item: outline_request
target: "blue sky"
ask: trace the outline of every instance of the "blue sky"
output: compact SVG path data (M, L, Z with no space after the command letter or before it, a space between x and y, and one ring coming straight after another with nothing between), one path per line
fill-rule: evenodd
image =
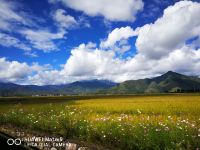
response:
M72 82L77 80L104 79L120 82L131 79L136 79L157 76L169 70L175 71L189 75L199 76L200 60L200 52L199 48L200 42L200 19L198 14L200 13L200 4L199 0L193 1L162 0L98 0L94 1L88 0L42 0L38 1L34 0L1 0L0 13L0 51L0 81L7 82L12 82L22 84L35 84L39 85L48 84L62 84Z

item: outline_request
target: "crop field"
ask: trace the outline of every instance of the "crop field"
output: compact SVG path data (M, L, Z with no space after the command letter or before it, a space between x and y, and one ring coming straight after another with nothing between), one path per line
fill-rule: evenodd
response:
M181 149L194 150L200 147L200 96L196 95L164 95L162 96L134 96L114 97L96 98L80 100L77 98L60 102L36 103L32 103L12 104L0 103L0 124L11 124L20 127L26 127L34 130L43 131L49 133L54 133L70 139L78 139L93 143L100 144L110 149L121 150L164 150Z

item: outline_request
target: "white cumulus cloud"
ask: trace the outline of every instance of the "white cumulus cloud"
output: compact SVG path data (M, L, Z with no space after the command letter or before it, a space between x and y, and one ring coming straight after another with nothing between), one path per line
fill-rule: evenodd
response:
M88 74L92 76L100 76L104 74L106 72L111 72L111 68L108 67L111 66L116 63L115 62L114 60L112 63L112 60L114 56L114 52L112 51L105 51L97 49L95 44L91 43L90 43L86 45L84 44L79 45L76 49L75 47L71 52L71 55L64 67L65 72L70 75L75 76L87 76Z
M182 47L185 43L186 41L195 36L199 36L200 34L200 21L199 17L200 11L200 3L188 1L182 1L175 3L175 5L171 6L170 6L164 10L164 13L162 17L158 19L153 23L151 24L147 24L139 29L138 37L136 42L136 46L139 52L145 55L150 58L154 58L157 59L159 58L167 55L175 49L178 48Z
M66 6L76 10L81 11L90 16L102 16L111 21L133 21L136 19L135 17L138 11L141 11L143 8L143 4L142 0L125 0L127 1L121 0L49 0L50 3L53 3L60 2L60 1L66 5Z
M20 63L16 61L9 61L5 59L7 58L0 58L0 80L6 82L6 81L9 82L17 82L15 81L20 80L26 78L31 69L30 68L26 63Z
M104 41L101 42L101 47L106 48L114 46L116 43L117 42L123 40L125 40L133 36L137 35L137 32L132 29L131 27L127 26L128 27L115 28L110 34L109 32L108 38Z
M31 82L29 80L30 77L36 74L40 74L39 73L51 70L51 65L47 64L43 65L39 65L38 63L33 63L30 65L24 62L12 61L9 60L4 57L1 57L0 60L0 82L12 82L22 84L24 83L31 84ZM32 84L34 84L33 82Z

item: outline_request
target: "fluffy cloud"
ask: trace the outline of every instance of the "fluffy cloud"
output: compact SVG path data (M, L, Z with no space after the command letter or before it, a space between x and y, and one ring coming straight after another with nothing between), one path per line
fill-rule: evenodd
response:
M64 79L67 79L60 73L61 72L57 70L53 70L49 71L50 70L47 70L39 72L38 73L32 76L28 76L28 78L25 83L26 84L41 85L50 85L59 84L63 84L67 82L68 81Z
M137 12L143 9L143 4L142 0L126 0L126 2L123 1L125 0L91 0L49 0L50 3L54 3L57 2L62 1L66 6L79 11L83 11L86 14L90 16L102 16L111 21L134 21L136 16Z
M200 66L200 49L195 50L191 47L187 46L183 46L182 48L176 49L167 56L169 57L164 57L164 58L159 60L158 62L163 65L162 66L161 68L161 65L155 65L155 71L158 72L158 71L162 72L166 70L175 70L175 71L183 73L188 75L199 76Z
M1 57L3 58L0 58L0 82L11 82L23 84L24 83L30 84L29 78L35 74L39 74L39 73L51 70L51 66L48 64L44 65L40 65L37 63L33 63L30 65L29 65L26 63L21 63L17 61L10 61L5 58L5 57Z
M57 70L43 71L33 76L29 76L28 82L30 83L42 85L47 84L60 84L67 83L79 80L100 79L108 79L113 80L113 76L119 77L120 73L120 67L122 67L122 61L118 59L114 59L115 53L112 51L106 51L98 49L94 43L89 43L87 44L81 44L77 47L72 50L70 58L68 59L66 63L61 70Z
M105 51L97 49L95 44L91 43L87 44L88 45L83 44L79 45L79 46L71 51L71 55L64 67L65 72L70 75L73 76L86 76L89 74L92 76L100 76L104 74L106 72L110 72L111 74L111 69L114 70L112 67L116 62L113 60L112 62L112 60L114 56L114 52L112 51ZM111 67L110 69L109 66ZM78 60L78 64L77 62Z
M200 4L196 2L186 1L180 1L164 10L164 12L163 16L155 21L155 23L151 24L147 24L139 29L138 37L136 42L136 46L139 52L140 53L148 57L149 58L158 59L162 57L167 55L175 49L177 48L181 48L185 43L189 39L200 35L200 21L199 17L200 11Z
M22 35L24 35L26 39L30 41L30 43L34 46L32 47L45 51L43 52L48 52L58 50L58 48L54 42L52 41L58 39L63 39L65 34L66 34L66 31L62 30L56 33L54 33L48 30L37 30L25 29L27 30L22 30L20 31Z
M17 80L21 80L25 78L26 78L28 72L29 73L31 69L26 63L20 63L16 61L7 61L6 58L0 58L0 80L5 82L7 81L12 82L16 82Z
M54 20L58 23L61 28L67 28L72 27L78 25L78 23L73 16L67 15L65 10L61 9L57 9L59 10L56 10L54 15L53 16Z
M129 38L134 36L137 35L137 31L135 31L129 26L126 27L116 28L110 33L109 34L107 39L101 41L100 46L103 49L111 49L118 53L120 55L124 54L125 52L130 50L132 45L128 44L128 40Z
M178 49L173 50L169 55L167 55L161 59L149 59L145 56L141 54L137 54L132 58L125 60L120 59L116 57L114 51L110 50L109 51L98 49L95 47L91 47L85 44L81 44L76 48L72 50L72 54L65 65L63 70L61 72L62 76L67 75L68 79L71 79L71 81L85 79L107 79L119 82L132 79L139 79L143 78L152 77L162 74L170 70L178 72L189 75L199 75L200 61L200 49L195 50L189 46L184 46Z
M101 47L105 48L112 47L116 44L116 42L123 40L125 40L133 36L137 35L137 32L132 29L132 28L128 26L126 27L116 28L109 34L107 39L106 40L101 42Z

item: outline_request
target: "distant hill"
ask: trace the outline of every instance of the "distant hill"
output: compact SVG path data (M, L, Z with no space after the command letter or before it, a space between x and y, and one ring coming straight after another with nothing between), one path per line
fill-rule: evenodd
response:
M158 77L135 80L129 80L118 84L107 80L93 80L77 81L69 84L57 85L47 85L43 86L29 85L19 85L11 83L0 83L0 96L22 96L39 95L43 96L50 95L70 95L101 94L128 94L151 93L157 93L190 92L200 92L200 79L196 77L187 76L174 72L170 71Z
M43 86L31 85L20 85L12 83L0 83L0 96L20 96L39 95L64 95L83 94L92 93L92 92L103 89L108 89L118 84L115 83L107 80L86 80L84 81L79 81L68 84L58 85L47 85Z
M168 72L160 76L150 79L149 78L145 79L135 80L131 80L123 82L116 86L106 91L107 93L112 94L126 94L145 93L156 93L175 92L200 92L200 79L196 77L192 77L180 74L175 72L169 71Z
M108 89L112 87L117 85L118 84L107 80L98 80L94 79L96 80L92 80L78 81L74 82L66 85L59 90L60 93L67 94L83 94L92 93L98 90L104 89Z

